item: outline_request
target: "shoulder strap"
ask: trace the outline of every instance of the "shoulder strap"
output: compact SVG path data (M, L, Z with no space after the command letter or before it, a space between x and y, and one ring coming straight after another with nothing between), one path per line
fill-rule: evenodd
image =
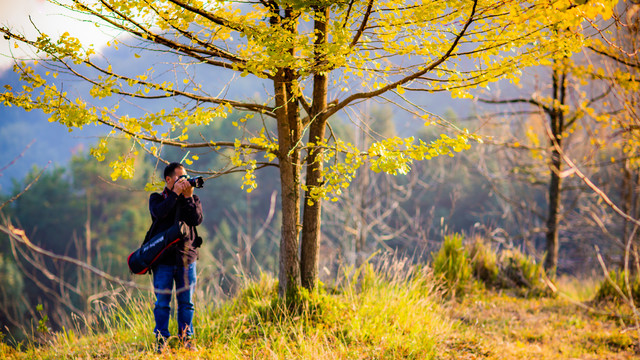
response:
M178 202L179 202L179 197L178 200L176 202L176 210L174 218L174 224L178 223L178 222L180 219L180 213L181 207Z
M156 226L157 222L158 219L152 217L152 223L144 238L143 245L149 241L151 236L150 236L153 231L154 227ZM174 218L174 224L178 222L180 218L180 206L176 206L176 212ZM167 195L168 195L165 188L165 190L162 194L165 199L166 199ZM195 230L196 232L196 237L197 235L197 230Z
M150 236L157 222L156 220L158 219L152 219L152 223L149 229L146 234L144 239L142 245L146 244L150 239Z
M152 223L149 229L146 234L144 239L142 245L146 244L150 239L151 236L150 236L157 222L157 219L152 216ZM162 193L161 195L166 199L167 195L167 189L165 188Z
M198 234L197 230L197 226L195 226L191 228L193 228L195 235L194 242L193 240L192 246L197 249L198 248L202 245L203 240L202 239Z

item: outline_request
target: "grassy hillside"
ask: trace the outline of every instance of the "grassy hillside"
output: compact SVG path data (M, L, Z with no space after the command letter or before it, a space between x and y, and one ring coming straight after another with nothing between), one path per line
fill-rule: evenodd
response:
M160 358L245 359L558 359L634 359L637 333L630 329L631 317L617 306L588 310L576 304L593 296L596 287L594 282L560 280L558 287L567 295L528 299L503 292L483 290L479 285L456 299L446 298L429 269L394 261L375 268L370 265L345 272L332 288L326 287L312 294L303 294L305 306L295 308L277 301L275 281L267 277L248 283L234 299L215 306L203 298L197 299L197 315L195 321L198 349L190 352L179 347L176 339L169 350L159 356L154 353L152 305L154 300L149 295L123 299L122 305L104 306L99 318L101 324L88 331L67 331L44 336L41 345L22 344L16 348L0 345L0 359L139 359ZM174 320L170 328L177 328Z

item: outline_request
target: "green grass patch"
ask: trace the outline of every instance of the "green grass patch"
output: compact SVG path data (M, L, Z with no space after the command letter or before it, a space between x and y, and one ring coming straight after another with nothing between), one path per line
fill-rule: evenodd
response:
M597 291L594 299L596 303L611 302L619 303L623 302L623 297L627 299L632 299L636 305L640 304L640 278L637 274L629 275L623 271L611 271L609 274L610 279L603 279Z
M577 301L586 302L594 299L601 283L601 279L592 277L576 277L563 275L556 279L556 285L564 291L562 292L569 297Z
M499 267L497 254L487 243L482 237L475 236L469 245L469 255L473 272L473 276L488 287L492 288L496 288L500 286L499 277L500 268Z
M532 256L526 255L517 249L503 250L500 256L500 269L499 276L500 288L518 290L518 294L524 296L546 296L551 294L548 290L542 279L544 274L544 270L541 264L536 262Z
M40 343L23 343L18 349L0 342L0 359L158 359L181 358L222 359L514 359L631 358L635 357L637 338L619 318L590 313L561 297L519 297L508 291L476 289L463 295L459 293L454 302L444 295L441 278L435 275L431 268L392 258L383 258L375 264L366 264L358 268L347 268L330 288L321 284L313 291L301 291L293 301L284 301L277 296L277 281L266 275L248 282L232 299L215 304L199 293L196 300L196 351L188 351L180 347L176 339L170 342L170 348L161 356L154 353L152 294L124 295L111 305L105 303L95 309L99 321L84 321L98 326L94 328L87 326L50 334ZM177 325L172 317L170 327L174 332Z
M277 295L277 281L265 275L255 281L248 282L236 296L218 306L210 304L200 297L196 301L197 307L195 321L197 351L188 354L174 341L170 341L169 350L160 358L182 356L208 358L314 359L324 358L358 359L365 358L388 359L437 359L436 348L451 330L451 323L443 316L444 311L429 267L412 266L409 262L383 260L376 266L369 263L359 268L348 268L329 292L322 283L312 292L302 290L294 301L283 301ZM100 329L70 330L52 334L42 343L25 344L18 350L4 346L0 358L33 359L103 359L112 358L145 359L154 357L152 299L150 295L122 299L117 306L105 306L100 313ZM169 327L175 330L176 324L173 318Z
M439 251L433 255L433 271L436 278L440 280L445 284L445 288L451 296L462 295L467 292L470 286L472 271L473 269L467 249L463 244L464 235L456 233L445 236L444 241Z
M453 297L464 294L477 288L478 284L491 289L509 289L519 296L547 296L551 295L543 281L544 272L542 264L537 263L533 257L522 252L516 248L507 249L497 253L482 237L476 236L470 241L465 243L463 235L455 233L446 236L440 250L433 255L433 271L436 278L441 281L448 295Z

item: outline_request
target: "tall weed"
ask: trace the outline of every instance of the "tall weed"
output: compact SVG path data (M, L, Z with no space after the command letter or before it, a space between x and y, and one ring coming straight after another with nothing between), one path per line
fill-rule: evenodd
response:
M609 302L621 303L623 295L629 299L630 294L637 307L640 303L640 276L636 275L628 275L625 271L613 271L609 272L610 279L603 279L596 293L594 300L599 303L604 302ZM626 283L628 277L628 283L629 281L630 293ZM624 292L621 295L620 291Z
M544 274L544 270L541 264L537 263L533 257L525 254L516 248L504 250L499 253L493 250L482 237L477 236L470 242L465 245L463 244L464 236L460 234L451 234L446 237L438 253L433 256L433 270L436 277L442 279L446 287L452 295L461 294L472 288L472 279L476 280L487 287L497 289L514 289L517 294L525 296L539 296L550 295L542 279Z
M498 278L500 269L499 269L497 253L485 242L483 238L479 236L475 236L469 247L469 254L472 267L472 271L473 277L485 284L488 287L494 288L499 286L499 280Z
M520 294L527 296L540 296L551 295L543 281L544 270L541 264L536 262L533 257L525 254L516 248L508 250L504 250L500 255L500 279L502 288L510 288L519 290Z
M464 236L457 233L446 235L440 250L433 256L433 269L434 275L437 279L441 279L444 283L450 295L454 296L464 294L469 287L472 273L472 268L468 253L463 243Z

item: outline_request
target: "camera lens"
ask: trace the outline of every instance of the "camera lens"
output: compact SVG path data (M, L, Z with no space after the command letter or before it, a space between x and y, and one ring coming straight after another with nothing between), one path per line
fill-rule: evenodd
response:
M177 179L186 178L191 187L198 188L202 188L204 183L204 179L200 176L193 178L189 178L189 176L187 175L182 175Z
M192 187L198 188L202 188L204 183L204 179L200 176L197 177L188 179L189 182Z

